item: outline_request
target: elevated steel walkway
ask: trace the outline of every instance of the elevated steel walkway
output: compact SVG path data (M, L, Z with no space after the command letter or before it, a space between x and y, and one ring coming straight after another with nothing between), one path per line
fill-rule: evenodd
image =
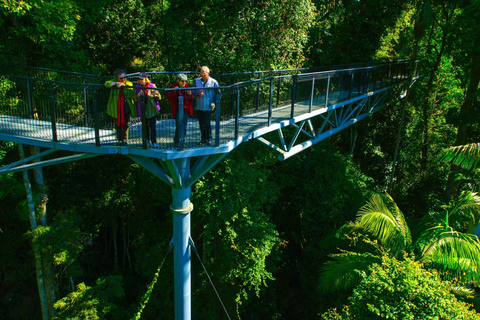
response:
M146 142L145 119L131 119L128 146L117 145L113 119L105 113L109 91L103 83L111 78L37 68L25 68L0 65L0 80L3 85L0 95L0 140L42 147L43 151L30 157L0 168L0 174L25 170L103 155L116 154L125 155L143 166L170 186L172 190L173 235L175 272L175 319L187 320L191 318L190 283L190 213L194 207L190 200L191 186L240 144L255 138L279 153L279 159L284 160L365 118L388 104L404 97L418 76L417 61L397 61L396 62L327 68L305 69L210 75L220 83L220 94L216 94L216 108L212 116L213 142L211 146L197 146L200 139L198 123L195 114L188 122L185 144L176 149L174 142L175 121L171 114L171 105L165 98L175 80L175 73L150 73L150 77L162 96L160 103L162 110L156 126L159 148L149 148ZM57 150L71 151L72 155L55 157ZM194 72L181 72L190 75L189 83L193 83ZM276 130L279 135L268 135ZM130 74L133 80L137 74ZM201 88L188 88L193 91Z

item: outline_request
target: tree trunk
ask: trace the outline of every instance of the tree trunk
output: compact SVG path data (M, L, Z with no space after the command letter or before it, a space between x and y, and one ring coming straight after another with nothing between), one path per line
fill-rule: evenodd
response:
M461 121L458 128L456 137L455 146L465 145L465 144L469 143L469 138L468 130L472 123L471 120L474 114L474 105L477 98L476 92L480 83L480 60L473 58L470 73L470 81L466 92L464 101L460 109L460 117ZM451 171L448 177L445 193L450 200L455 194L455 175L458 171L458 167L451 164Z
M48 305L45 291L44 282L44 277L42 267L42 262L41 255L37 249L35 244L32 243L34 253L35 261L35 265L37 281L37 286L39 294L41 308L42 318L44 320L48 320L49 318ZM33 199L33 195L31 186L27 171L22 171L24 185L26 192L27 203L30 223L32 232L37 228L36 214L35 211L35 207ZM25 159L24 149L22 144L18 144L18 148L19 154L21 160Z
M421 169L423 173L427 169L428 157L429 131L429 121L431 117L431 109L428 100L425 100L423 108L423 120L424 124L422 141L421 154ZM441 63L447 40L447 34L444 29L441 42L440 50L437 51L437 55L435 63L432 68L429 79L427 83L427 89L426 87L427 96L432 96L434 80L437 72ZM432 32L434 32L434 26L432 25Z
M51 319L55 316L55 311L54 304L56 301L55 274L51 259L48 258L43 250L41 250L42 262L42 267L44 275L44 285L47 302L48 312ZM40 197L41 197L39 205L41 211L39 219L43 226L48 226L47 215L47 207L48 197L46 193L46 187L44 183L43 175L43 171L41 167L38 167L33 170L36 184L40 193ZM30 146L31 154L32 155L38 154L40 152L40 148L37 146ZM31 162L39 162L41 159L36 159Z

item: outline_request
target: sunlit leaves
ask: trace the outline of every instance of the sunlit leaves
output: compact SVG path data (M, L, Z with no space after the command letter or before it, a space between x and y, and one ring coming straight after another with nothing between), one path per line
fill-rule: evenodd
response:
M369 270L360 272L362 279L358 287L354 289L353 294L349 298L349 305L342 314L335 312L330 312L330 316L336 319L447 319L458 319L471 320L478 319L478 315L467 303L459 301L452 292L453 284L441 280L436 273L425 270L421 264L409 258L401 261L384 257L381 262L370 266Z

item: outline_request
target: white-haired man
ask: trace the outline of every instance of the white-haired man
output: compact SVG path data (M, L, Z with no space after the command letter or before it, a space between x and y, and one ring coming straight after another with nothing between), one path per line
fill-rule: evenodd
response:
M215 104L217 96L219 98L221 93L219 89L211 89L219 86L217 81L209 76L211 72L207 66L202 66L200 73L200 78L195 79L195 87L200 88L207 88L205 89L199 89L195 90L195 102L201 135L201 140L198 145L210 145L212 136L211 131L211 115L216 106Z

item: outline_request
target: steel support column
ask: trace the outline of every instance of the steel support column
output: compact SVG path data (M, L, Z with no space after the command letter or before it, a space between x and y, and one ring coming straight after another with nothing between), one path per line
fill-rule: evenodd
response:
M174 288L175 310L175 320L191 320L191 253L189 244L190 234L190 213L193 209L193 205L190 201L191 187L186 188L172 188L173 203L170 207L173 214L173 233L174 255ZM190 176L190 158L183 158L175 161L179 172L180 178L184 181Z

